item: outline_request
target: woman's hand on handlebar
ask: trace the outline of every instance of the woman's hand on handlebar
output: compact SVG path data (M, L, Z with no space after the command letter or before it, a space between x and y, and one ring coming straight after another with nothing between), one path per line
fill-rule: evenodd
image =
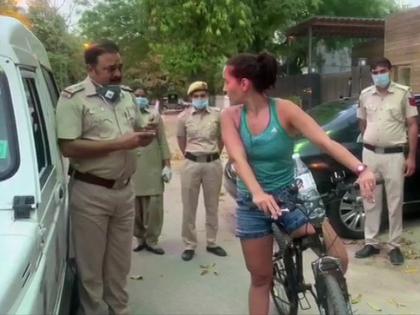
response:
M276 221L281 215L281 210L274 197L273 196L262 191L253 195L253 203L261 210L267 215L272 217Z
M374 202L375 191L376 185L376 178L374 173L368 169L365 170L365 171L360 174L358 179L357 182L360 188L361 196L365 199L370 202Z

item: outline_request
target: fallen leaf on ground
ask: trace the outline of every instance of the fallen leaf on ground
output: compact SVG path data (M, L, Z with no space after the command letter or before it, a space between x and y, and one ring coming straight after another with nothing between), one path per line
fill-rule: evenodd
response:
M356 304L360 303L362 298L362 294L358 294L355 298L351 300L351 304Z
M408 268L404 269L404 272L410 274L414 274L418 273L418 269L416 268L412 268L406 267Z
M201 270L200 275L202 276L207 274L212 273L216 276L220 275L219 274L215 269L216 265L216 263L212 263L211 265L200 265Z
M374 304L367 302L368 306L372 309L379 312L382 312L382 309L378 306Z
M139 275L133 275L129 277L131 278L129 279L136 280L143 280L143 276Z
M397 307L397 308L402 307L406 307L406 305L398 302L393 298L389 300L389 302Z

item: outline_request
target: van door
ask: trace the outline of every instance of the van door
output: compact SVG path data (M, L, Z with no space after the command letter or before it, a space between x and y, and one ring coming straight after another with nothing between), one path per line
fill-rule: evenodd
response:
M64 279L64 274L66 254L66 250L63 246L67 240L67 224L66 201L61 162L59 158L55 135L54 112L48 97L45 83L39 68L37 72L24 69L21 73L29 112L32 122L32 130L35 147L39 179L39 186L41 197L36 214L42 233L43 251L48 269L44 271L43 283L42 285L44 310L48 315L54 312Z

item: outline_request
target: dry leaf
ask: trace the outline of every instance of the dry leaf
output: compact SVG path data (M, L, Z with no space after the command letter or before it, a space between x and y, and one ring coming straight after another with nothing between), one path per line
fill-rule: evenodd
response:
M362 298L362 294L358 294L355 298L351 300L351 304L356 304L360 303Z
M200 274L202 276L208 273L208 270L202 270Z
M398 302L393 298L389 300L389 302L397 307L397 308L402 307L406 307L406 305Z
M416 268L411 268L407 267L404 271L405 273L410 274L414 274L418 273L418 269Z
M129 279L136 280L143 280L143 276L139 275L133 275L129 277L131 278Z
M220 274L216 271L212 272L214 273L214 275L218 276Z
M372 309L379 312L382 312L382 310L379 306L372 304L368 302L367 301L368 306Z

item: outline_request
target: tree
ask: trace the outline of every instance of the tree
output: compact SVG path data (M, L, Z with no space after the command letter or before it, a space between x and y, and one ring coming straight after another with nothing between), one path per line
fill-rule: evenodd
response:
M301 42L290 47L284 32L298 21L317 15L382 17L395 9L395 4L393 0L204 0L104 0L85 11L80 23L82 34L89 40L108 38L115 40L122 48L128 81L151 87L154 83L159 86L156 91L162 90L162 86L174 86L185 91L185 86L190 82L197 79L206 80L213 91L219 91L221 87L221 73L227 58L239 52L259 52L267 49L281 59L288 59L288 69L298 72L306 63L307 43ZM352 45L347 42L338 42L342 45Z
M58 84L61 88L80 80L83 74L82 50L83 46L81 40L73 35L69 34L64 18L58 14L57 8L51 6L47 0L32 0L29 4L29 9L27 15L31 22L31 29L38 38L43 43L47 50L53 71Z
M182 1L149 0L144 2L149 18L151 53L162 55L162 66L175 80L184 84L184 88L188 82L198 79L208 81L210 89L214 91L221 79L221 74L226 58L241 50L246 50L252 39L252 31L250 22L252 17L252 13L249 7L243 1L237 0L196 1L192 0ZM214 80L214 72L219 73L218 80Z
M23 10L17 6L17 2L14 0L0 0L0 15L2 15L12 17L18 20L22 23L27 27L29 28L31 27L31 23L29 19L23 14Z

